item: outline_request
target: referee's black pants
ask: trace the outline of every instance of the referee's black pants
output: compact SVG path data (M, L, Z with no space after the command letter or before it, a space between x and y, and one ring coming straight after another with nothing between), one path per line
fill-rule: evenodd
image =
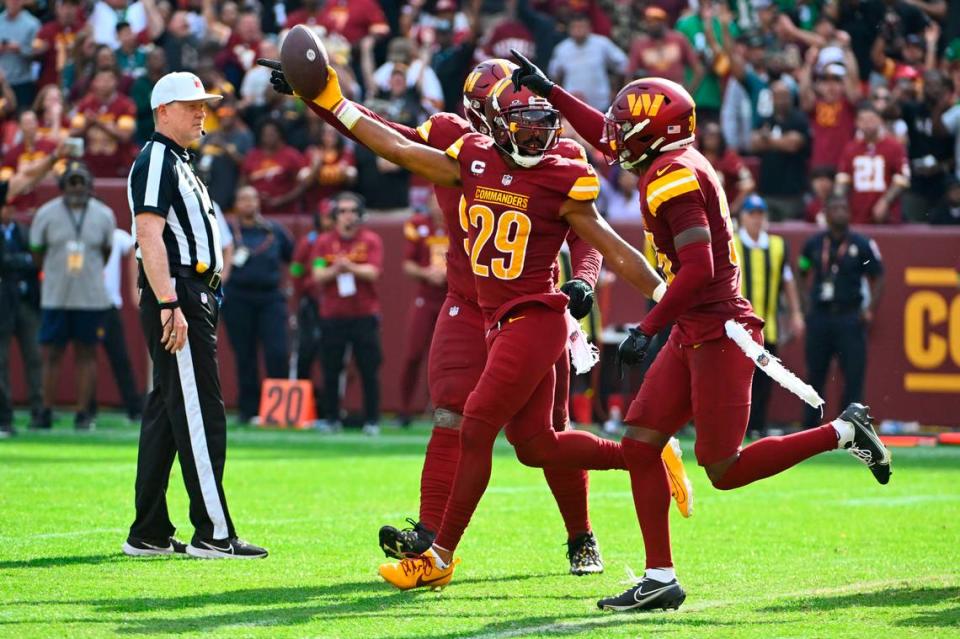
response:
M141 322L153 363L153 389L147 399L140 434L136 488L136 517L129 534L137 538L164 540L176 531L169 518L165 496L174 456L178 454L184 481L190 500L190 518L198 537L207 540L231 538L236 536L227 506L222 485L226 448L226 421L218 370L216 336L219 311L218 302L212 290L198 279L178 278L176 282L177 297L188 324L188 342L176 355L166 351L160 342L162 329L157 299L148 287L142 291L140 307Z

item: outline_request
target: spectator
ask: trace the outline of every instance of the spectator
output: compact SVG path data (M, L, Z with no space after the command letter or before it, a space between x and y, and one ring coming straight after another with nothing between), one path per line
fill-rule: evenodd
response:
M286 21L284 25L284 29L290 29L297 25L305 25L314 28L321 27L318 30L321 35L325 33L326 28L322 26L321 21L323 17L323 9L321 0L302 0L300 8L288 14Z
M960 179L960 102L949 107L941 116L941 121L943 129L954 139L954 150L953 154L954 168L954 176ZM960 49L960 40L958 40L958 49Z
M128 24L134 33L138 34L147 29L148 21L145 3L140 1L130 2L126 0L97 0L94 5L89 20L92 30L92 36L95 43L109 46L113 50L120 46L117 30L118 23L124 22Z
M530 59L536 59L538 51L536 42L530 31L518 17L518 0L506 0L504 17L491 29L485 29L486 36L481 43L479 58L484 59L491 58L512 59L511 49L515 49L525 56ZM549 60L538 60L540 65L545 66Z
M287 378L289 370L287 335L287 303L281 284L284 265L290 263L293 250L292 240L285 229L278 223L261 216L258 191L250 185L237 190L234 219L232 225L234 248L230 278L224 292L223 312L229 338L237 360L239 422L247 423L259 414L260 385L259 376L258 351L262 348L267 378Z
M0 17L0 69L14 92L19 110L26 109L31 105L36 93L36 85L33 80L31 69L34 39L41 26L40 21L27 11L23 10L24 0L4 0L6 10Z
M262 123L257 134L257 146L248 153L240 168L244 182L254 187L262 199L261 210L263 214L270 215L278 213L295 213L300 211L300 199L306 187L303 171L308 165L300 152L284 143L284 135L279 121L271 119Z
M826 227L825 203L835 192L835 170L831 167L812 167L810 174L811 191L806 198L806 211L805 220L821 227Z
M54 19L43 24L38 31L32 45L33 55L40 60L41 70L36 86L41 90L49 85L60 86L62 73L79 31L85 28L86 22L81 11L81 0L56 0L54 7Z
M244 75L240 90L241 99L237 105L237 108L247 122L257 122L261 120L268 110L268 99L273 93L270 83L270 69L257 65ZM266 41L260 46L264 57L271 59L279 59L279 50L274 43Z
M67 99L72 100L78 99L87 88L95 68L95 56L99 47L88 30L84 30L78 33L69 58L65 64L62 73L62 88Z
M63 141L69 134L69 122L63 94L59 87L55 85L47 85L40 89L32 107L38 119L38 138L50 140L57 144Z
M755 189L755 182L751 172L742 159L734 150L727 148L719 123L709 122L703 126L697 138L699 149L710 162L720 178L730 206L730 211L735 215L739 213L745 198L752 194Z
M346 139L334 128L319 118L310 118L308 125L310 132L310 144L304 153L311 169L306 179L309 186L305 194L307 211L315 212L319 210L321 203L340 191L345 190L352 186L356 180L357 172L353 151L346 143Z
M767 232L767 207L762 197L752 194L745 199L741 215L739 232L734 239L734 246L741 269L741 287L743 296L750 301L756 313L764 320L763 337L764 346L776 357L779 345L803 334L805 326L799 295L790 264L788 247L783 237ZM772 381L768 375L754 375L752 390L752 403L747 431L756 436L767 436L767 411ZM788 332L779 330L779 313L781 296L786 299L789 317Z
M125 177L136 154L136 148L131 142L136 126L136 107L131 100L117 91L118 73L112 69L100 69L94 76L90 91L78 104L70 126L72 134L86 138L84 158L94 177Z
M910 172L905 149L894 137L886 134L881 116L870 103L864 103L857 112L857 138L848 143L841 155L837 183L838 194L845 196L849 195L852 224L901 223L900 194L909 186Z
M473 67L477 41L479 16L473 8L469 15L468 28L466 32L458 35L455 29L456 21L438 20L432 28L435 39L435 48L430 64L441 85L444 98L443 111L456 112L461 108L463 81ZM438 7L444 6L438 2ZM442 0L443 3L451 0ZM472 6L477 4L471 1Z
M329 33L341 35L354 47L366 36L381 37L389 35L390 29L379 2L372 0L324 0L319 23Z
M457 0L437 0L431 10L423 0L414 0L403 7L400 17L400 34L413 40L420 46L429 49L437 44L442 32L449 35L451 42L462 42L473 37L474 29L471 18L466 12L458 10ZM465 4L476 5L476 1Z
M731 75L742 88L749 101L753 128L759 127L764 118L769 118L772 114L771 80L775 78L768 68L770 60L766 50L762 36L756 33L742 35L740 42L729 50L731 58Z
M147 50L138 41L137 36L127 22L120 22L117 26L117 34L120 45L115 52L117 66L121 74L129 78L130 82L144 74L146 70L146 62Z
M122 271L126 269L131 299L139 303L139 293L137 289L138 266L135 254L135 240L127 231L114 228L110 253L103 272L104 281L110 304L104 313L102 326L103 330L102 343L107 355L116 385L121 397L128 420L132 423L139 423L142 417L144 397L137 389L137 380L130 362L121 311L123 304L122 282L123 278ZM88 412L92 420L97 412L97 398L93 397Z
M39 416L43 408L41 374L41 361L37 336L40 323L39 307L40 303L38 271L29 249L28 230L13 220L13 207L0 203L0 307L3 311L0 315L0 439L15 434L9 378L10 361L9 350L12 338L16 338L23 362L23 378L26 382L31 412L32 422ZM7 186L3 181L0 189L6 190Z
M836 166L839 159L837 151L844 148L853 137L855 130L856 108L854 104L861 98L855 59L848 50L846 57L846 65L834 62L817 71L816 64L818 50L812 47L808 51L805 64L800 70L799 91L801 109L807 113L811 124L811 145L810 162L812 166Z
M899 109L896 103L892 98L890 89L887 86L882 85L872 88L870 95L870 99L875 109L880 113L884 120L884 125L888 133L892 135L901 143L906 146L908 139L908 131L906 123L899 116Z
M611 91L610 74L615 75L617 87L627 67L627 56L609 38L591 32L591 24L588 15L578 14L571 19L568 29L569 37L559 43L553 52L549 67L550 76L572 93L582 96L585 101L598 110L604 110L610 105Z
M960 181L956 176L951 176L948 181L946 192L943 198L931 211L929 217L929 223L936 225L956 225L960 224Z
M135 104L136 114L136 134L135 139L138 144L143 145L149 140L153 133L155 124L153 117L153 112L150 105L150 99L153 87L159 79L168 73L169 69L166 62L166 54L163 48L155 47L148 53L146 64L146 73L135 80L131 89L131 97Z
M690 44L684 36L668 27L666 11L654 6L649 6L644 13L646 34L637 36L631 45L627 73L629 77L648 76L659 76L685 85L692 95L697 92L704 76L704 68ZM688 69L691 75L689 82L686 82Z
M402 426L406 427L410 425L416 391L419 384L421 365L429 352L435 323L445 300L447 291L446 272L446 253L449 247L449 239L444 229L443 214L435 195L430 195L425 213L416 213L404 224L405 250L403 272L418 283L417 293L410 308L407 322L405 354L400 383L401 404L399 418Z
M177 11L171 17L165 29L155 40L156 46L162 48L166 55L167 64L170 70L175 72L195 69L200 62L201 58L200 51L202 42L191 31L187 13L183 11ZM244 71L250 67L237 68L228 66L237 58L231 56L231 50L226 48L216 59L217 64L227 72L229 77L238 81ZM246 53L247 49L235 41L231 44ZM255 57L255 53L249 52L243 59ZM250 20L241 23L245 26L250 24ZM259 31L255 31L255 37L259 37Z
M368 96L374 93L389 93L392 97L396 95L397 89L394 75L399 72L405 78L406 88L415 90L418 97L417 102L423 101L435 110L442 108L444 101L443 89L434 71L429 65L429 55L420 55L413 41L405 38L395 38L389 42L387 62L380 66L367 81ZM369 60L372 53L372 39L367 39L363 44L363 55L365 60ZM372 66L367 61L365 68Z
M206 26L206 40L223 46L227 43L235 27L240 14L238 4L233 0L228 0L218 3L213 0L202 0L202 15L203 21ZM216 12L219 4L219 14Z
M357 190L365 199L366 205L372 210L396 212L404 210L409 206L411 177L409 172L397 165L375 154L363 145L357 145L355 149L357 172ZM389 119L390 113L385 103L378 101L367 104L371 109L383 117Z
M21 137L20 141L9 149L3 158L2 167L0 171L0 181L7 181L16 173L20 171L30 171L32 166L44 163L48 157L55 153L58 143L49 139L40 137L38 120L36 114L32 111L27 110L22 112L19 118ZM8 200L7 204L18 210L28 210L32 213L38 205L36 194L31 190L27 190L17 197Z
M907 148L910 160L911 184L903 199L903 215L910 221L926 221L929 210L939 202L945 192L946 180L954 154L954 142L948 132L943 126L942 116L952 104L953 85L951 81L938 71L929 71L924 74L923 99L919 102L908 102L901 105L901 114L907 124L909 144Z
M59 180L63 195L43 205L37 213L30 230L30 243L38 264L42 264L43 277L41 295L42 316L39 340L43 347L43 410L37 421L39 428L50 428L52 424L52 407L57 399L60 366L67 344L72 342L74 347L77 406L74 422L76 430L91 430L95 425L87 411L96 390L96 345L102 337L104 312L110 304L103 278L104 265L111 251L115 225L114 214L105 204L92 197L93 177L82 163L72 160Z
M602 186L597 204L598 208L608 222L612 223L625 222L642 222L642 216L638 192L638 181L635 175L618 167L613 167L607 177L600 176Z
M806 170L810 135L806 118L794 103L793 95L784 81L777 81L772 86L773 115L763 120L760 128L752 133L752 151L760 157L759 193L766 198L772 220L779 221L786 219L800 219L804 214L803 196L806 188Z
M809 288L810 304L807 320L806 355L808 380L822 397L831 360L837 355L844 378L843 405L862 401L867 355L866 342L867 332L880 299L883 282L883 264L875 242L849 230L850 213L846 198L834 196L826 204L827 230L817 233L805 243L798 265L805 287L812 273L812 284ZM812 427L818 423L821 411L806 407L805 426ZM870 282L870 303L865 304L862 281L865 276Z
M727 37L736 38L740 33L735 24L727 23L729 28L725 29L713 0L701 0L699 10L691 11L677 21L675 30L685 36L697 55L704 69L704 77L696 91L692 94L697 105L697 115L702 120L719 120L722 103L722 82L730 72L730 60L725 51L730 45L724 41ZM693 83L692 70L689 68L685 82Z
M210 197L224 209L229 210L233 209L237 186L240 182L241 166L254 143L253 135L237 115L234 106L224 105L216 109L220 124L218 129L202 138L198 151L199 161L196 165L207 184Z
M364 205L362 198L350 192L343 192L334 198L331 209L334 220L334 229L321 235L316 241L313 263L313 275L322 292L320 305L322 361L324 376L324 404L325 418L318 426L322 429L338 429L341 419L339 389L348 344L362 380L364 404L364 432L371 435L379 434L379 369L382 360L379 323L380 304L375 285L383 266L382 240L376 233L363 227Z

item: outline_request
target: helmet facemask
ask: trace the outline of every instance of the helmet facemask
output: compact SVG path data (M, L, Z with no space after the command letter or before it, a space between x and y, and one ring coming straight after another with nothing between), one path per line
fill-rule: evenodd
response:
M548 151L555 147L561 130L559 113L545 101L541 104L521 105L514 106L501 111L493 104L493 138L498 147L507 154L518 166L529 168L537 165ZM496 102L496 96L491 96L490 100Z

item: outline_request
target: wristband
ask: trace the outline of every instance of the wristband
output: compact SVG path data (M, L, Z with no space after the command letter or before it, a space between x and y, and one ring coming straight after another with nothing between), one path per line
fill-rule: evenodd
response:
M161 301L157 304L160 310L170 310L175 309L180 307L178 299L174 298L173 300Z
M661 282L654 290L651 295L651 299L656 302L659 302L667 291L667 285L665 282Z
M333 113L342 124L348 129L352 129L363 116L363 114L353 102L344 98L333 108Z

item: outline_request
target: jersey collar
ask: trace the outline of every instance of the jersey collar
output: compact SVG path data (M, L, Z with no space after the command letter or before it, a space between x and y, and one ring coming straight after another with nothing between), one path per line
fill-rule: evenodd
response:
M151 140L157 141L169 147L179 156L185 158L189 157L187 150L168 137L158 132L154 132L151 137Z

